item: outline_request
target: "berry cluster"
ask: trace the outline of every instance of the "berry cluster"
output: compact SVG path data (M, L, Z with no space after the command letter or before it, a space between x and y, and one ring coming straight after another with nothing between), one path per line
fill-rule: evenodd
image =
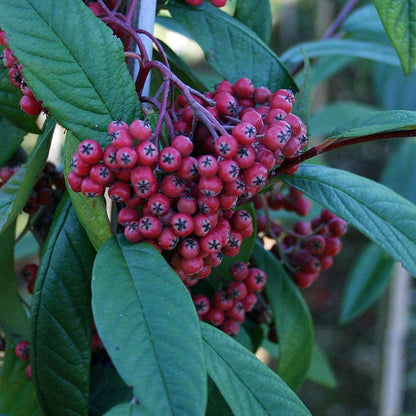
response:
M271 251L286 267L298 287L304 288L310 286L318 277L321 271L325 270L332 266L334 257L342 250L342 244L340 239L347 231L347 223L328 210L323 209L320 215L313 218L311 222L301 221L295 222L292 228L287 228L277 221L265 216L258 216L258 230L264 232L265 236L274 239L276 243ZM303 216L307 215L311 203L297 190L291 188L286 196L279 192L269 192L265 199L269 209L277 209L283 208L289 211L294 211Z
M24 361L29 361L30 357L30 348L29 341L23 341L16 345L15 349L15 353L18 358ZM26 376L30 379L32 378L31 366L32 365L28 364L25 371L26 372Z
M124 205L118 213L118 222L123 227L126 239L132 242L148 241L160 251L169 251L169 262L188 287L210 274L211 268L220 264L223 255L233 256L238 253L243 239L250 236L253 231L252 218L246 210L232 211L239 197L226 192L227 186L238 176L239 167L232 159L211 155L203 155L197 158L189 155L193 152L193 143L188 137L181 135L175 137L170 145L160 151L151 139L152 131L148 124L140 120L136 120L129 124L118 121L110 123L108 131L112 138L112 144L103 151L100 145L91 139L81 142L71 164L72 170L68 176L68 182L75 192L81 192L90 197L102 195L107 186L109 198Z
M8 48L8 40L4 31L0 30L0 45L4 46L5 48L1 56L3 63L9 70L9 80L14 86L20 89L23 94L20 100L20 108L26 113L32 116L36 116L40 114L43 109L42 106L42 101L37 100L34 96L32 91L26 82L22 74L22 66L14 55L12 50Z
M227 2L227 0L210 0L213 6L218 7L224 7ZM185 0L186 3L192 6L198 6L202 4L204 0Z
M218 327L223 331L231 336L238 335L240 324L245 321L246 313L252 311L257 301L257 293L262 291L266 283L267 277L264 271L258 268L249 268L244 262L234 262L230 268L230 275L233 281L224 286L221 290L217 290L211 300L205 294L197 294L192 296L196 310L200 319L213 325Z

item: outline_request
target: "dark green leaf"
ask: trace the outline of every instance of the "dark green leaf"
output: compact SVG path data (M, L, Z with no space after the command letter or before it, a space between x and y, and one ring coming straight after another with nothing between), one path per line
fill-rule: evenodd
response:
M361 41L350 39L332 39L324 41L314 41L301 43L294 46L281 55L281 60L286 66L290 68L295 66L303 61L303 57L302 48L310 59L327 56L348 56L386 63L392 65L400 65L399 61L395 55L392 47L368 41Z
M132 385L140 403L158 415L202 415L205 408L206 400L206 371L204 367L201 336L196 313L192 300L184 285L159 253L147 243L131 244L121 236L108 239L99 250L93 270L92 299L93 311L98 332L110 356L120 375L128 385Z
M10 159L13 154L17 151L25 135L25 131L17 127L10 122L4 117L0 117L0 150L1 148L0 157L0 166L1 166Z
M270 4L270 0L238 0L235 11L234 17L251 29L267 44L269 44L272 26L272 20Z
M234 82L243 77L251 78L255 86L263 85L273 90L280 88L290 88L297 90L296 84L285 67L271 49L252 31L224 12L218 9L207 2L198 7L192 7L176 1L169 2L168 8L173 18L182 25L192 38L201 46L209 63L227 80Z
M389 282L392 274L392 269L394 265L394 261L387 255L381 247L371 242L359 255L348 275L343 295L341 313L339 320L341 324L345 324L361 315L367 309L377 301L387 288Z
M243 326L241 324L240 329L238 334L234 339L238 342L248 350L254 352L253 349L253 347L250 336L249 335Z
M311 364L307 376L308 379L316 383L325 387L333 389L337 387L337 381L327 357L320 347L316 343L314 346Z
M34 380L42 407L47 415L88 415L89 403L89 385L91 336L92 326L90 279L95 252L77 218L69 197L65 196L61 201L55 214L55 218L45 245L37 277L32 301L31 316L32 326L31 349L32 357L31 362Z
M133 391L131 387L128 387L120 377L115 368L111 367L103 367L99 365L95 365L91 367L90 386L90 411L94 414L101 415L118 404L126 402L132 399L133 395Z
M19 169L7 182L0 190L0 231L13 221L24 207L29 197L33 187L37 180L44 166L49 150L52 135L55 124L53 119L49 119L45 125L43 133L38 139L36 146L31 153L27 162L19 168Z
M315 62L311 69L311 82L313 86L318 85L339 72L349 65L355 62L357 58L346 56L331 56L329 57L324 57L317 60Z
M305 124L309 124L309 120L311 109L311 84L310 63L308 58L306 54L304 56L304 63L303 78L299 93L296 96L296 100L292 112L301 118Z
M91 198L86 196L81 193L77 193L72 191L68 183L67 184L68 192L71 198L76 213L88 236L95 249L98 250L101 246L112 234L111 227L107 215L104 197L99 197ZM77 147L79 143L75 136L68 132L64 148L64 154L63 158L65 178L67 178L67 176L70 171L70 166L73 154L77 151Z
M0 412L8 416L44 416L39 404L34 387L33 383L26 375L26 367L29 361L20 360L16 355L14 351L16 344L10 341L7 342L5 360L2 369L0 380Z
M341 101L328 104L314 113L311 117L308 127L309 131L312 136L326 136L333 132L337 127L361 116L367 113L375 111L374 107L358 103L359 102L351 102Z
M78 137L95 139L103 143L106 137L108 124L113 120L121 119L129 122L140 113L139 104L132 80L126 66L121 42L113 36L111 29L107 28L80 0L67 0L58 4L53 0L0 0L1 13L0 18L0 26L7 34L10 46L23 66L23 73L36 97L44 101L44 105L49 108L50 112L62 126L73 132Z
M0 68L0 115L4 117L17 127L27 132L39 133L39 129L36 124L36 118L28 115L21 110L19 102L22 95L18 88L11 84L8 75L8 70L6 69Z
M265 271L267 275L266 293L271 306L279 341L279 357L277 367L277 373L292 389L297 390L305 379L310 365L314 343L312 321L308 308L301 295L291 279L287 274L280 262L257 241L253 253L253 257L258 267Z
M233 413L221 394L218 388L210 377L208 377L208 401L205 416L233 416Z
M235 415L240 416L254 415L258 416L265 415L311 415L296 395L277 375L264 364L257 359L254 355L221 331L205 323L201 323L204 343L205 356L209 375L213 380Z
M18 343L22 341L29 340L30 332L30 325L28 317L18 293L17 279L15 274L14 255L15 227L15 222L13 222L0 232L0 249L1 253L0 258L0 325L1 331L5 333L13 342Z
M349 121L336 129L331 133L330 138L345 138L368 135L378 133L403 129L416 129L416 112L404 110L391 110L389 111L377 111L368 113Z
M104 416L151 416L155 414L150 412L149 412L142 406L131 403L124 403L116 406L107 412Z
M412 0L373 0L385 29L400 59L404 73L407 75L412 71L416 62L416 3Z
M412 275L416 275L416 225L414 219L416 215L416 206L389 189L382 185L357 175L340 170L314 165L303 165L293 177L286 176L284 180L295 187L320 204L344 219L373 241L385 249L395 260L400 261L403 265Z

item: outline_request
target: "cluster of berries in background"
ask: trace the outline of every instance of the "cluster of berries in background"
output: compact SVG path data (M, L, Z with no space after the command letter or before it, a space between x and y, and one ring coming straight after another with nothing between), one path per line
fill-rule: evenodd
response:
M290 212L294 212L301 216L306 216L309 212L311 205L310 201L304 197L302 193L291 187L286 194L281 190L273 190L267 193L264 199L255 201L256 208L264 209L264 202L267 206L268 216L258 216L257 221L258 232L263 232L265 237L272 239L275 243L271 250L278 260L284 265L298 287L304 288L310 286L318 277L321 272L332 266L334 257L342 250L342 244L340 239L347 231L347 223L336 215L325 209L316 217L309 221L296 221L291 228L285 226L279 221L270 218L270 210L279 210L283 209Z
M241 262L236 262L231 265L229 273L232 279L232 281L222 286L221 290L216 290L212 297L209 297L204 294L198 294L192 295L193 300L198 316L202 320L220 328L224 332L232 336L236 336L239 332L240 326L244 321L247 313L252 311L258 301L258 295L263 289L267 281L267 277L264 271L258 268L250 267L245 263Z
M43 111L42 102L35 98L32 91L26 82L22 74L22 66L14 55L12 50L8 48L8 40L5 32L0 29L0 45L5 47L1 55L4 66L9 69L9 80L14 86L20 89L23 95L20 100L20 108L26 113L32 116L37 116Z
M18 343L15 348L15 353L17 357L21 360L26 361L26 362L30 360L30 346L29 341L23 341L19 343ZM30 379L32 378L31 364L27 364L25 372L26 372L26 376Z

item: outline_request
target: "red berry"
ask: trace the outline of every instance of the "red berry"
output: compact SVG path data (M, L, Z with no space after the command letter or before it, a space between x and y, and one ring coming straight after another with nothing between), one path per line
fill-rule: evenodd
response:
M30 379L32 379L32 375L31 366L29 363L26 367L25 372L26 376Z
M127 240L133 243L135 243L140 242L144 240L144 238L140 231L139 226L139 222L135 220L136 221L132 221L127 224L124 230L124 235Z
M159 155L159 167L166 172L173 172L177 170L181 164L182 158L179 152L176 148L170 146L163 149L162 150Z
M160 247L164 250L173 250L177 245L179 241L179 237L175 235L171 227L164 227L158 237L158 242Z
M186 136L180 135L174 138L171 143L171 146L177 149L183 158L184 157L188 156L192 153L193 149L193 144L190 138Z
M118 181L113 183L110 187L108 191L108 196L113 200L117 202L122 202L126 201L130 198L131 194L131 190L130 186L126 183L121 181Z
M76 175L76 173L74 172L70 172L67 177L68 183L73 192L81 192L81 184L84 178L84 177Z
M210 304L209 299L204 295L201 294L193 296L193 300L198 316L202 316L207 313L210 309Z
M177 213L172 216L171 222L171 226L175 234L180 237L184 237L188 236L192 233L194 226L193 220L191 216L185 213Z
M241 281L245 279L248 275L249 271L249 269L246 263L242 262L235 262L231 264L230 270L230 274L233 279L233 280L237 280Z
M334 256L338 254L341 250L342 249L342 245L341 241L338 237L326 236L325 239L326 247L324 253L325 256Z
M89 197L96 197L101 195L104 193L104 189L103 185L95 183L90 177L86 177L82 180L81 185L81 192L85 195Z
M245 210L237 210L233 215L231 219L231 225L234 230L240 231L252 224L252 218L249 212Z
M29 341L23 341L19 343L18 343L15 348L15 353L18 358L25 361L29 360L30 356L30 348Z
M318 277L318 273L309 273L302 271L297 271L294 276L294 280L296 285L301 288L305 288L310 286L316 279Z
M218 164L217 160L214 156L210 155L203 155L198 158L198 169L199 173L203 176L210 177L215 176L218 170Z
M215 308L225 311L229 309L233 306L234 302L233 301L225 290L223 290L215 292L213 299L213 304Z
M348 229L347 223L343 220L340 218L333 218L328 224L329 230L332 235L336 237L344 236Z
M271 94L271 92L268 88L264 87L257 87L254 91L253 95L254 101L258 104L263 104L267 102Z
M221 135L223 136L219 136L215 142L215 148L217 155L222 157L225 159L230 159L234 157L237 153L238 149L238 143L236 139L231 135Z
M116 153L116 160L118 165L122 168L131 168L136 164L138 157L137 153L136 152L133 148L129 147L123 147L119 149L118 149Z
M248 290L251 292L261 291L264 287L266 283L267 279L266 273L262 270L258 268L251 268L249 271L248 276L245 280L244 282L246 285Z
M128 124L122 121L116 120L111 122L110 122L108 126L108 132L110 135L119 130L128 130Z
M192 215L195 213L198 207L196 199L191 196L187 195L180 198L179 199L176 205L178 213L179 212L188 213L186 214Z
M219 114L225 116L234 116L237 112L237 102L235 98L230 94L226 92L221 92L215 95L216 108Z
M200 246L198 242L195 238L191 237L187 237L180 242L178 249L179 254L184 258L189 259L198 256L200 251Z
M152 169L147 166L141 166L134 169L131 174L131 182L133 186L135 192L139 197L144 198L149 198L152 194L156 192L157 188L157 182Z
M121 130L115 131L115 132L111 134L112 142L112 146L116 149L118 149L126 147L132 147L133 143L133 140L131 136L128 131L128 130L123 129Z
M73 156L70 166L72 172L79 176L86 176L90 173L91 165L81 159L80 155L76 152Z
M257 301L257 297L255 293L249 293L245 298L241 300L243 304L244 308L245 311L248 312L252 310L255 305Z
M223 241L221 236L218 232L212 231L211 230L208 234L200 239L200 246L203 252L211 254L215 254L221 250L223 245Z
M208 215L202 214L198 214L193 217L194 224L194 228L193 233L198 236L202 237L208 234L212 227L211 223L209 219Z
M124 226L126 226L129 222L138 220L140 216L138 211L134 208L124 207L119 212L117 217L118 223Z
M321 235L314 235L307 240L307 247L309 251L312 255L316 255L324 253L326 245L325 240L325 238Z
M104 164L97 164L93 166L92 166L89 174L90 176L94 181L94 182L99 183L105 186L107 186L114 182L115 179L111 169Z
M81 142L78 147L78 153L81 159L85 162L91 165L98 163L101 159L103 155L103 151L100 144L94 140L90 139Z
M238 321L231 319L226 318L220 327L221 330L227 334L232 337L234 337L238 335L240 329L240 325ZM215 0L210 0L213 1Z
M192 258L188 259L183 258L181 261L181 267L184 272L189 275L192 275L199 272L204 266L204 262L202 258L203 257L197 256Z
M138 164L143 165L149 166L153 166L158 160L159 156L159 152L157 146L153 143L149 141L144 141L135 146L135 150L137 154Z
M140 218L139 223L139 229L142 235L146 238L151 239L155 238L159 236L162 230L162 225L160 221L155 217L150 215L147 215Z
M245 298L247 294L247 288L245 284L243 282L239 281L234 281L229 284L227 288L227 292L231 299L237 300L241 300Z
M210 323L210 324L215 326L219 326L224 322L225 316L223 311L219 309L215 308L211 308L204 316L203 318L205 322Z
M103 157L103 161L106 166L111 169L115 169L119 167L116 159L116 155L117 149L113 146L109 145L104 151Z
M245 312L243 303L240 301L235 301L232 307L225 312L227 317L228 317L239 322L243 322L245 319Z
M221 181L226 182L232 182L236 180L239 175L240 171L240 169L237 163L233 160L225 159L227 160L221 160L218 165L218 177Z
M265 166L260 163L256 162L243 172L243 177L247 187L252 187L256 189L256 190L260 190L267 183L268 177L268 172Z
M139 120L135 120L129 125L128 130L130 134L134 139L139 141L141 142L146 140L151 136L152 132L152 130L150 126L147 122L137 119Z
M150 213L156 216L162 216L167 213L170 207L171 202L169 198L166 196L160 193L154 193L149 199L147 203L147 207Z

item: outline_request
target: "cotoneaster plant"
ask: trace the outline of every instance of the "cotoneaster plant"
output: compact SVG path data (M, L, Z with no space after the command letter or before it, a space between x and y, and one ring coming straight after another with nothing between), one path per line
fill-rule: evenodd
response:
M412 272L416 271L416 226L405 219L416 215L416 206L384 186L344 171L302 162L325 152L368 141L415 136L416 115L411 110L369 114L341 127L320 144L309 147L310 65L307 49L301 61L294 50L287 52L284 63L267 47L270 1L233 1L225 11L226 1L161 1L157 2L135 1L68 1L61 5L51 0L1 1L0 36L3 62L0 101L0 140L5 149L0 172L0 242L4 255L0 261L0 345L5 352L0 380L0 413L42 415L306 415L311 414L295 394L307 376L315 346L311 315L299 290L311 286L340 253L349 222ZM163 26L178 25L203 48L208 61L222 79L209 89L172 50L152 33L155 13ZM27 291L18 293L13 248L29 232L35 236L39 249L38 261L24 264L19 273ZM63 168L47 161L56 125L64 127ZM253 355L262 345L278 358L274 372ZM36 145L28 155L19 147L26 132L38 134ZM354 4L347 3L327 36L334 35ZM302 87L292 78L304 66ZM311 213L312 199L321 205L321 212ZM224 34L229 35L230 47L223 47ZM264 26L251 22L255 13ZM240 54L242 41L251 47ZM201 35L201 26L210 33Z

